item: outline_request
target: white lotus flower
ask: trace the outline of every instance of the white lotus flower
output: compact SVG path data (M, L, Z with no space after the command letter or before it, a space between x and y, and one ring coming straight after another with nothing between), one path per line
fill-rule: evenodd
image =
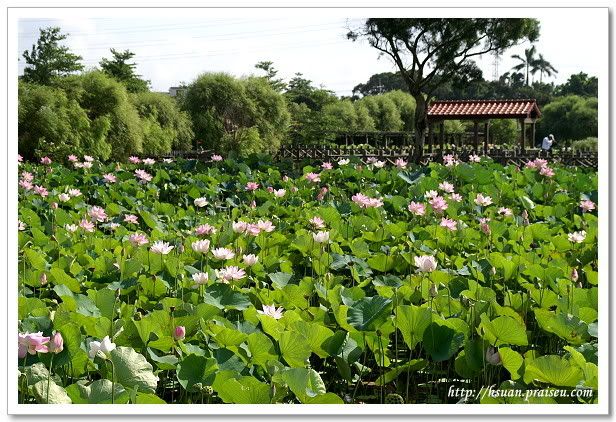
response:
M101 342L95 341L90 342L90 349L89 354L90 358L94 359L97 355L103 358L103 359L107 359L110 352L116 348L115 343L111 342L109 336L105 336L105 338Z

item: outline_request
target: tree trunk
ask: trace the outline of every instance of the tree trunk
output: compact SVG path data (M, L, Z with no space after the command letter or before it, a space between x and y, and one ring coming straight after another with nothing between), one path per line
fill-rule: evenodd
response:
M418 163L423 155L424 144L425 140L425 131L427 127L427 103L423 93L419 93L413 96L416 102L415 117L415 148L413 160Z

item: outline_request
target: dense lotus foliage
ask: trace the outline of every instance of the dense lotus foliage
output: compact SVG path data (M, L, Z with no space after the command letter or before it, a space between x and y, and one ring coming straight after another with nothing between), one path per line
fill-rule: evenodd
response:
M216 155L210 163L132 158L126 163L101 164L90 157L69 156L65 166L57 163L62 157L19 165L19 270L18 383L20 403L457 403L596 403L598 383L597 352L598 293L597 230L597 172L557 166L538 159L521 168L502 166L474 155L467 164L447 156L444 163L412 168L401 159L392 166L375 159L366 164L347 159L300 168L259 157L238 161ZM483 395L467 397L451 396L452 388L484 389L490 386L499 390L592 392L588 395L516 397Z

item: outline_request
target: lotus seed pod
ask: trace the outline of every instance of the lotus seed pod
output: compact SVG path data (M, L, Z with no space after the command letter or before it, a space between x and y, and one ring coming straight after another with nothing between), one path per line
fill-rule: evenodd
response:
M213 395L214 391L212 387L210 386L203 386L201 390L204 394L209 396Z
M433 283L432 283L429 290L430 297L434 298L435 297L438 295L438 291L437 286Z
M398 394L388 394L385 399L385 403L388 404L404 404L405 402L402 396Z
M136 312L134 315L134 320L138 321L141 320L142 316L143 315L139 312Z

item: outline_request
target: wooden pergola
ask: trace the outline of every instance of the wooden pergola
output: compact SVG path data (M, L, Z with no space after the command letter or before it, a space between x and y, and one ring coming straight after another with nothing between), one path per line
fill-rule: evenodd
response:
M484 124L483 143L484 154L488 151L490 119L515 119L519 121L521 128L520 144L521 150L525 151L527 123L532 126L532 139L535 139L535 124L541 113L535 99L508 99L506 100L451 100L433 101L429 104L427 113L428 125L428 139L430 151L432 151L433 127L437 124L440 128L439 138L441 150L443 146L444 126L444 120L470 120L474 122L473 143L475 151L479 151L479 125Z

